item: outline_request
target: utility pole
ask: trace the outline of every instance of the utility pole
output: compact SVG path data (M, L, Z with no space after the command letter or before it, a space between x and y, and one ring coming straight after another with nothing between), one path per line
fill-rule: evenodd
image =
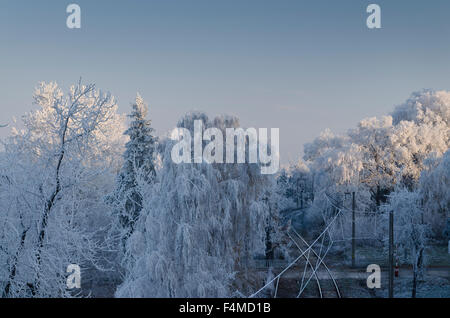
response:
M354 269L355 265L355 252L356 248L355 243L356 230L355 225L355 211L356 207L355 196L355 192L352 192L352 266Z
M269 268L272 264L272 260L274 259L273 244L272 246L271 235L272 228L271 225L271 209L270 204L267 197L266 196L263 200L267 206L269 210L269 216L266 229L266 237L265 241L266 245L266 249L265 253L266 257L266 264Z
M304 203L303 194L303 189L300 194L301 194L301 208L303 211L304 207Z
M394 278L394 226L394 222L393 213L392 209L389 213L389 298L393 298L394 296L393 290Z

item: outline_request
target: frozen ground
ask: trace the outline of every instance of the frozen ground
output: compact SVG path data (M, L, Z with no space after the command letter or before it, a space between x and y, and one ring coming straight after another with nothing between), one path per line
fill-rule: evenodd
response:
M325 262L331 271L340 291L341 297L348 298L382 298L388 296L388 274L386 257L381 246L366 246L359 244L356 251L357 267L351 269L349 253L343 253L341 248L335 246L325 259ZM439 297L450 298L450 256L447 252L447 247L442 244L427 247L427 267L423 281L418 282L416 297L420 298ZM304 270L304 258L296 266L286 272L280 279L278 297L297 297ZM411 298L413 274L411 266L404 265L400 267L399 276L394 279L394 297ZM338 297L333 283L324 267L320 267L317 273L323 297ZM367 284L367 279L370 273L365 272L368 264L378 264L381 268L381 289L368 289ZM313 277L301 297L320 297L319 289L316 281ZM262 286L264 279L267 275L267 271L264 267L264 262L260 262L258 269L259 275L254 276L254 286ZM278 261L273 264L275 276L287 265L287 261ZM311 270L307 268L306 276L307 280L311 275ZM310 260L314 265L317 259L310 256Z

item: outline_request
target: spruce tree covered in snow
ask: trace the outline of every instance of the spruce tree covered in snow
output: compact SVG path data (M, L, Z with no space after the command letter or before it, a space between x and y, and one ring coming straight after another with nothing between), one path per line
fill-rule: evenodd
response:
M115 226L123 245L128 237L133 233L136 222L143 207L142 187L152 182L155 177L155 167L154 163L155 157L157 139L153 136L153 129L151 126L151 121L146 118L148 113L148 107L141 96L138 93L135 102L132 106L132 111L128 116L131 120L129 127L125 132L129 139L125 146L126 149L123 156L124 163L117 179L117 186L115 192L106 199L113 204L116 219Z
M266 246L266 232L267 220L270 216L268 206L263 200L267 195L267 191L273 183L273 176L261 175L258 164L233 164L185 163L177 164L172 161L171 152L175 141L169 139L164 141L163 166L154 185L150 186L148 193L144 198L144 206L135 231L127 242L128 253L125 260L126 274L125 280L116 293L117 297L229 297L236 288L245 292L239 282L256 253L264 254ZM203 120L203 128L216 127L224 132L226 127L238 127L238 120L231 117L220 117L210 122L204 113L187 114L177 125L193 132L194 120Z

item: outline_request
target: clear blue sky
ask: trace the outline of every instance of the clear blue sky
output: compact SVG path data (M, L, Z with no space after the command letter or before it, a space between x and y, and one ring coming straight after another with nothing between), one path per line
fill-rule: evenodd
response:
M450 0L419 1L341 0L287 1L237 0L171 1L43 0L39 1L0 0L0 124L33 109L31 95L38 81L57 81L64 89L80 77L117 96L121 112L126 112L137 91L150 103L152 123L160 134L173 127L181 115L190 110L204 110L211 116L224 113L237 115L244 126L280 128L281 156L282 163L296 160L302 152L304 143L310 141L327 127L339 133L355 125L361 118L386 114L409 96L411 92L425 88L450 89ZM375 2L382 7L382 30L369 30L366 26L366 6ZM82 10L82 30L66 29L66 6L71 3L78 3ZM7 135L7 129L2 128L0 136Z

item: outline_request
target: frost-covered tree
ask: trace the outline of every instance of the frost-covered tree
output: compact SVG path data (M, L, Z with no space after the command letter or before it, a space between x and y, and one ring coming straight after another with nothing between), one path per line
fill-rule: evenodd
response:
M304 146L304 159L312 175L314 187L314 199L312 205L306 210L306 217L318 227L323 225L322 219L334 215L336 206L351 211L351 193L356 192L356 210L360 213L370 212L362 218L357 218L357 237L368 237L363 231L371 224L380 223L381 208L393 190L404 187L413 193L424 186L419 182L422 171L428 169L429 158L440 158L450 147L450 92L425 90L414 94L403 104L396 107L390 115L379 118L368 118L361 121L356 127L341 135L335 135L327 130L312 142ZM432 206L432 200L423 199L429 206L425 211L425 221L436 222L442 226L446 223L434 218L443 214L426 212L445 208L445 199L440 200L440 207ZM337 230L348 236L351 230L351 218L344 213L344 220ZM369 235L381 239L386 235L383 231ZM435 194L445 198L445 193ZM436 172L435 178L440 178ZM329 202L331 196L333 203ZM434 221L427 220L432 217ZM376 243L376 239L370 242Z
M280 173L277 180L278 186L278 191L281 195L281 199L283 204L284 209L289 209L297 208L302 209L307 207L313 199L313 188L314 188L312 175L308 166L303 161L299 161L297 164L289 166L287 169L283 169Z
M172 161L171 154L175 141L168 139L163 142L163 166L157 177L157 182L149 188L148 194L144 198L144 206L135 231L127 242L126 275L125 280L116 293L117 297L223 297L230 296L234 288L242 288L239 282L256 253L264 254L266 246L266 228L269 215L268 205L263 200L266 196L273 177L261 174L258 164L186 163L177 164ZM235 117L220 117L210 121L204 113L187 114L177 126L193 131L195 120L202 120L204 128L215 127L224 132L226 127L237 127L239 123Z
M437 238L445 238L445 228L447 220L450 216L450 151L448 151L440 158L430 158L428 166L422 173L419 185L419 191L424 211L424 216L426 223L430 225L433 236Z
M74 295L66 287L66 269L69 264L79 264L83 270L90 267L101 266L102 250L101 230L109 222L105 218L107 208L100 199L110 191L110 187L123 144L120 132L123 128L123 118L116 114L116 103L112 96L96 90L94 84L86 85L76 84L65 95L56 83L41 83L35 91L34 101L40 108L25 115L22 130L13 129L11 137L5 140L0 165L0 206L0 244L1 282L5 282L1 291L2 297L64 297Z
M412 298L416 297L417 286L418 282L423 276L425 261L425 249L427 233L427 226L424 222L424 216L423 211L420 205L420 195L416 192L411 192L404 188L395 191L390 194L388 202L384 207L387 215L389 211L393 211L394 215L394 240L396 248L396 255L399 260L413 266L413 277Z
M375 118L369 118L361 121L356 128L341 136L335 136L328 130L310 144L305 145L305 159L315 177L315 188L317 192L325 187L331 191L337 191L344 192L343 189L330 189L336 186L343 185L347 188L351 187L361 193L365 199L369 192L371 204L366 203L367 210L375 210L386 200L386 196L398 185L402 185L412 190L417 187L421 171L425 168L425 160L432 155L440 157L449 148L450 142L449 124L450 120L450 93L443 91L424 91L419 93L415 93L403 104L395 108L391 116L385 116L379 119ZM359 210L364 202L358 202Z
M440 156L450 147L450 140L449 126L450 118L450 93L443 91L434 91L426 90L422 92L414 93L404 104L397 106L390 116L384 117L380 120L368 119L361 122L357 129L350 132L353 141L361 146L364 157L364 168L362 181L372 187L378 186L377 192L382 191L386 194L398 184L406 186L411 190L416 187L426 159L432 154ZM380 202L379 192L375 196L378 206Z
M129 137L123 157L123 166L117 178L117 185L114 193L107 197L107 200L113 207L116 220L114 230L118 232L120 241L124 244L125 240L131 235L134 230L135 224L142 209L142 201L143 199L142 188L151 183L155 177L155 163L156 144L157 140L153 135L153 128L151 128L151 121L146 118L148 113L148 107L141 96L138 93L135 102L132 106L132 112L128 116L131 120L129 127L124 134Z

